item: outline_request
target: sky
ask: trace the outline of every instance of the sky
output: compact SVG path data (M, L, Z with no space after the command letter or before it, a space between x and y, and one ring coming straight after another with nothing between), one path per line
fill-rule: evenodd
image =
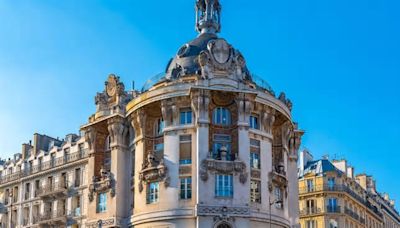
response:
M346 158L355 168L356 173L365 173L375 176L379 192L388 192L400 205L400 158L399 154L400 114L400 0L305 0L301 1L287 0L274 1L264 0L222 0L222 36L245 56L249 70L267 80L276 92L284 91L293 103L293 118L306 133L303 139L303 147L309 149L316 159L328 154L332 159ZM66 1L52 0L0 0L0 157L6 158L21 150L21 144L30 141L35 132L61 138L70 133L78 133L80 127L95 110L94 95L104 89L104 82L110 72L119 75L127 88L131 89L133 80L137 90L150 77L164 71L169 59L175 55L180 46L196 37L194 26L194 0L150 0L142 1L70 0Z

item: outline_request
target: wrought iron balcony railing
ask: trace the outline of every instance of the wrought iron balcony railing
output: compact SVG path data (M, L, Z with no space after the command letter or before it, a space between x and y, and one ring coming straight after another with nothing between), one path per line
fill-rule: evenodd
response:
M300 211L300 216L306 216L318 214L323 213L323 210L321 208L315 207L307 207L301 210Z
M5 175L0 177L0 185L9 182L14 181L27 176L37 173L41 171L52 169L52 168L66 164L82 159L87 158L89 154L88 154L87 150L83 150L78 152L77 152L67 155L63 157L57 158L51 161L43 162L42 164L33 166L28 168L11 174Z

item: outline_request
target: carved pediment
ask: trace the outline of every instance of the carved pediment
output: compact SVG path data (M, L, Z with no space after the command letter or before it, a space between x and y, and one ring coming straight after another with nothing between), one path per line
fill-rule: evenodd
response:
M201 164L201 169L200 173L202 181L207 181L208 179L208 172L212 173L229 174L239 175L239 179L242 184L246 183L248 174L246 171L246 165L243 161L237 160L232 161L224 160L217 160L212 158L208 158L204 160L203 160Z

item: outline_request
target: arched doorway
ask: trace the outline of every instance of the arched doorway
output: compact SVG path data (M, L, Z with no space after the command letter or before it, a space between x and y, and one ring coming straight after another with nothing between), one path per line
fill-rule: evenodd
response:
M221 223L220 223L215 227L218 228L232 228L232 227L229 223L223 222Z

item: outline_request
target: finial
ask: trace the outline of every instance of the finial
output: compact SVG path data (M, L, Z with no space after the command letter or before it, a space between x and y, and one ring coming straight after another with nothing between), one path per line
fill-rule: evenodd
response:
M201 33L216 33L220 32L220 28L221 28L220 24L221 4L220 6L219 0L196 0L196 30Z

